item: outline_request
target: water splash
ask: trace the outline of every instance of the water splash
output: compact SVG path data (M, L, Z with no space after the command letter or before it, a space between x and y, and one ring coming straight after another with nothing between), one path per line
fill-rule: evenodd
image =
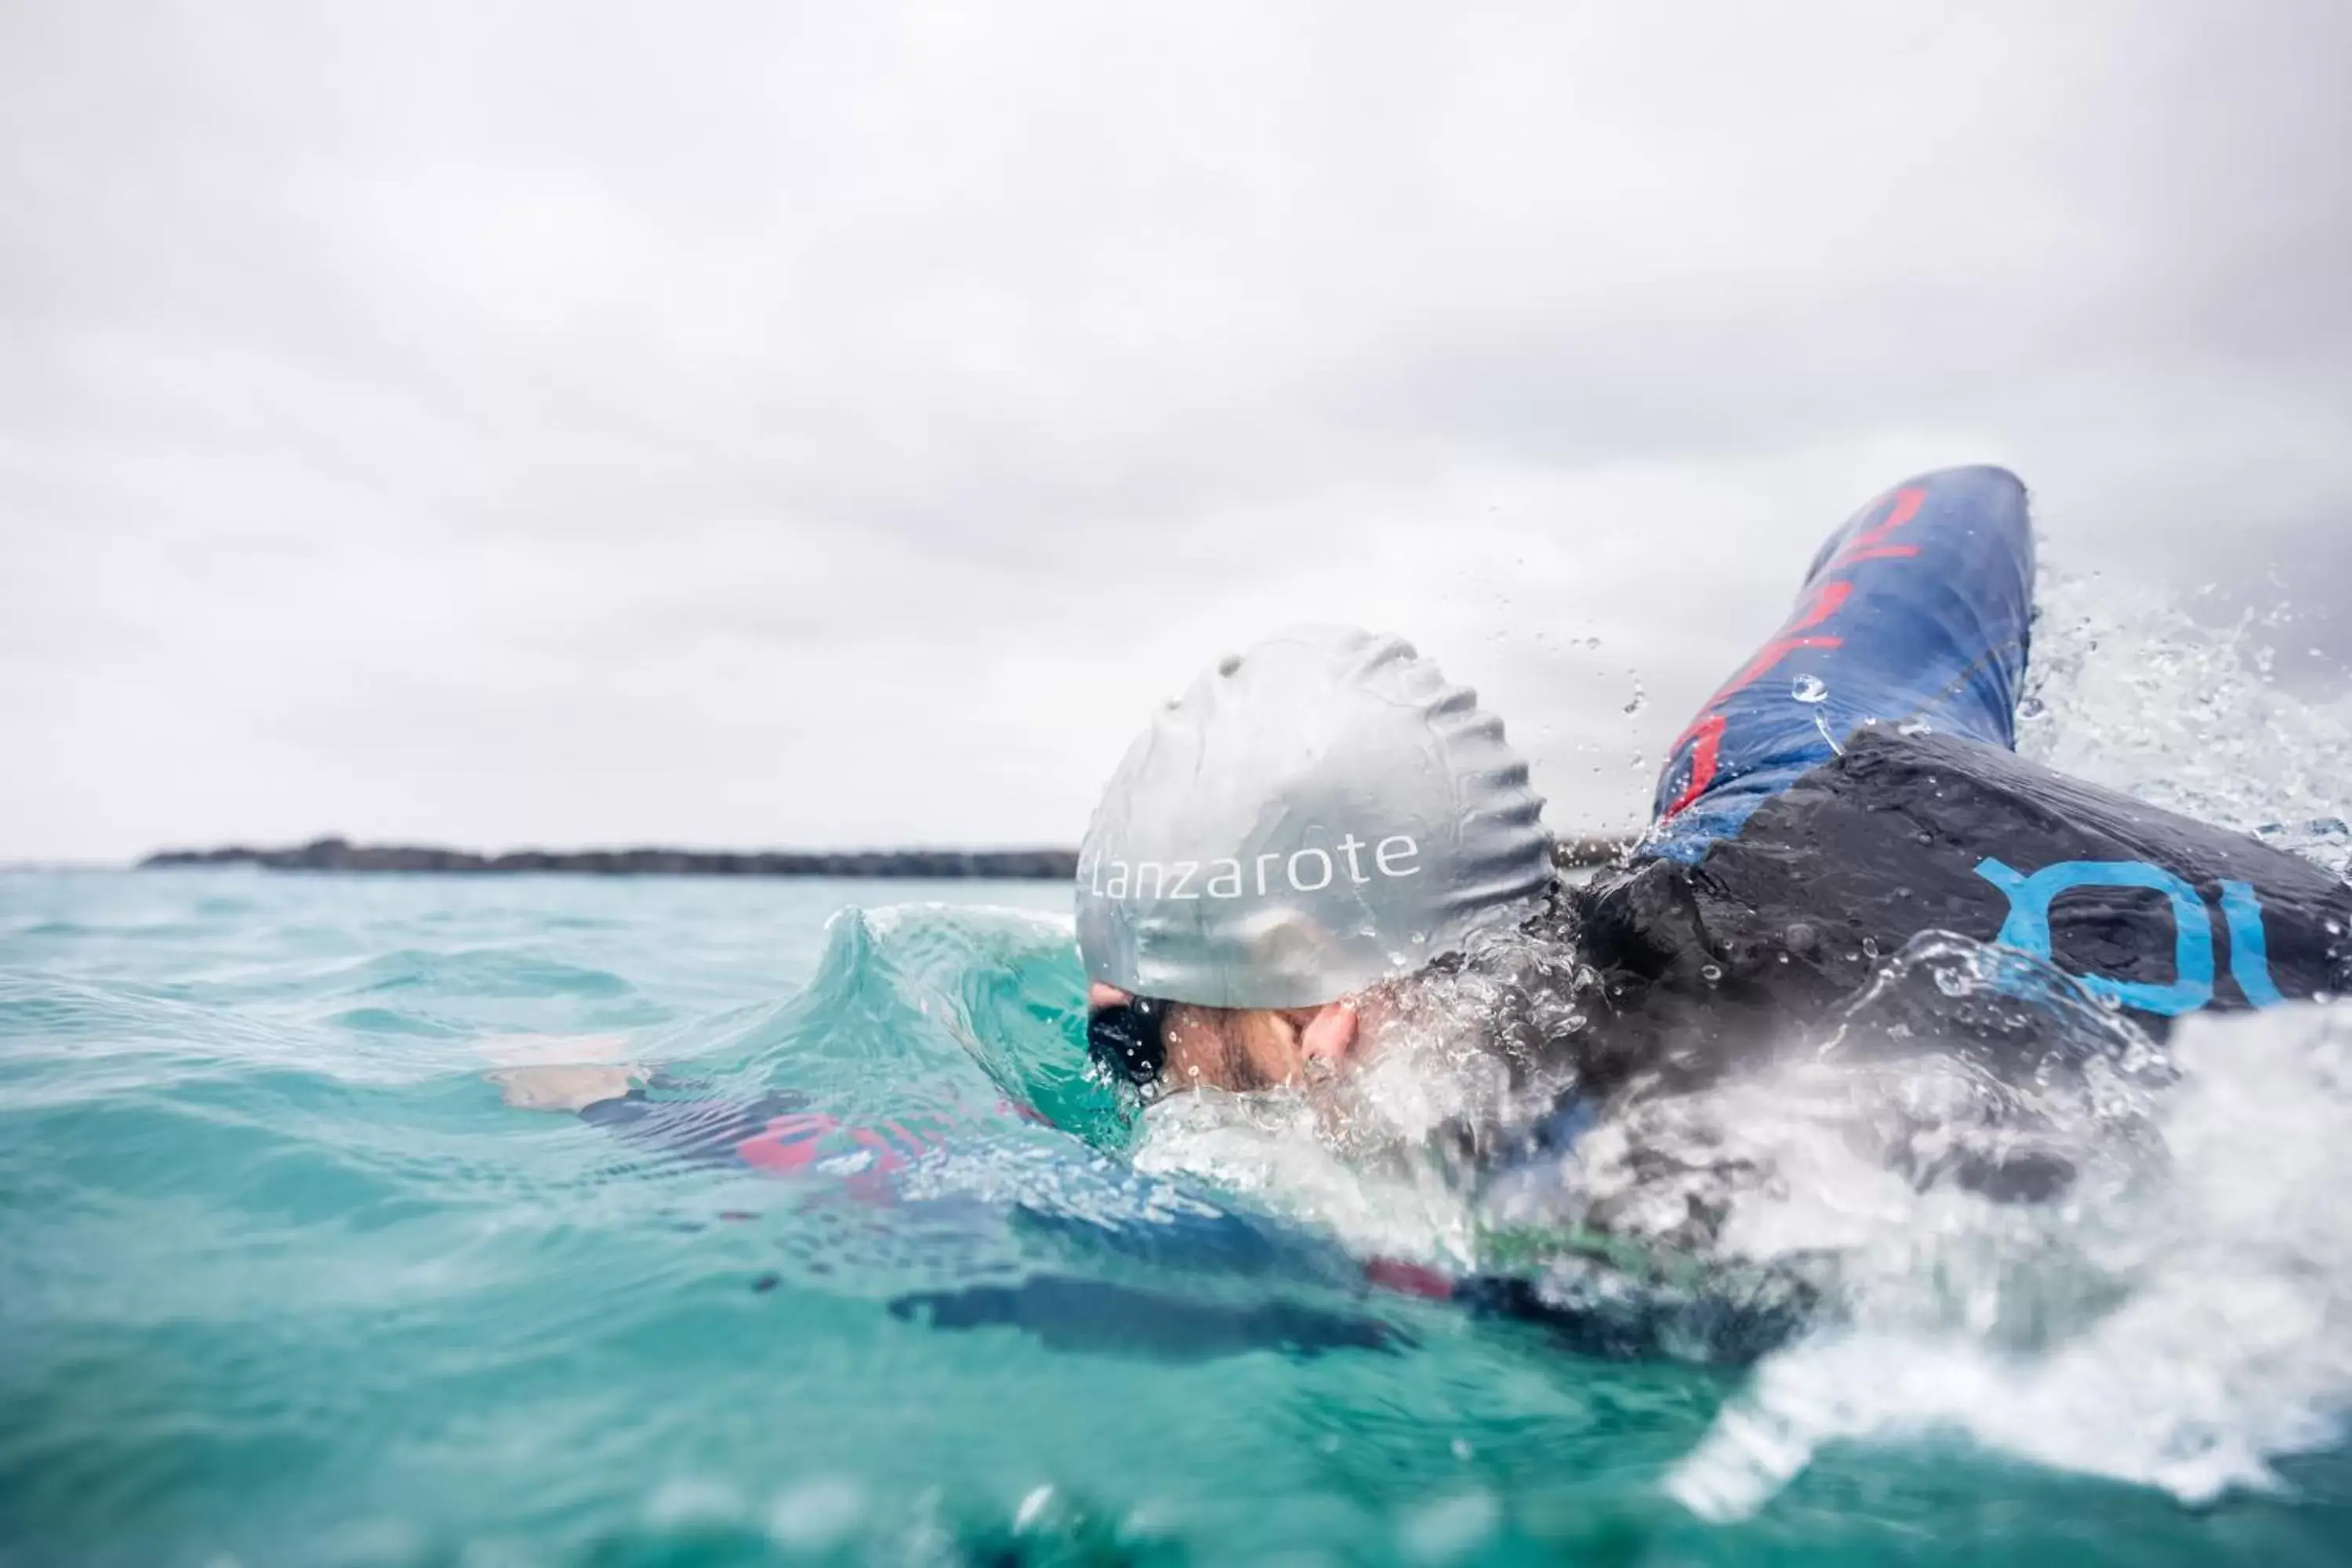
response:
M2304 1005L2257 1015L2189 1019L2176 1038L2181 1084L2155 1103L2156 1125L2170 1157L2162 1180L2091 1186L2063 1206L2000 1214L1987 1206L1894 1194L1873 1236L1855 1248L1872 1276L1847 1324L1772 1359L1668 1482L1673 1496L1717 1521L1751 1513L1829 1442L1957 1431L1987 1447L2057 1468L2162 1488L2189 1503L2276 1485L2273 1458L2338 1441L2352 1380L2352 1214L2337 1197L2352 1181L2352 1014Z
M2260 625L2251 616L2221 628L2201 624L2170 603L2106 584L2049 574L2037 610L2028 685L2019 707L2020 752L2066 772L2305 855L2340 876L2352 870L2352 826L2347 826L2342 782L2352 777L2352 710L2344 700L2312 701L2278 684L2264 665Z

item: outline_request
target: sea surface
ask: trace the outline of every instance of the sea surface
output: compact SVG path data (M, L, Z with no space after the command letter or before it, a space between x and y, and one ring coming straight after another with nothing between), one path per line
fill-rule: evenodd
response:
M1841 1249L1854 1299L1758 1364L1584 1356L1554 1333L1394 1288L1479 1264L1479 1216L1429 1168L1351 1166L1300 1104L1200 1101L1136 1111L1083 1073L1079 976L1059 885L299 875L209 870L0 872L0 1563L173 1565L864 1563L2331 1563L2352 1559L2352 1018L2316 1005L2191 1026L2169 1047L2178 1082L2144 1106L2161 1166L2023 1216L1948 1192L1919 1194L1853 1159L1819 1082L1791 1083L1722 1108L1786 1175L1739 1212L1750 1251ZM2246 643L2060 604L2047 613L2027 748L2342 866L2342 727L2268 684ZM654 1100L740 1106L769 1134L759 1165L692 1139L508 1107L491 1074L529 1062L658 1065ZM1429 1107L1379 1104L1401 1126Z

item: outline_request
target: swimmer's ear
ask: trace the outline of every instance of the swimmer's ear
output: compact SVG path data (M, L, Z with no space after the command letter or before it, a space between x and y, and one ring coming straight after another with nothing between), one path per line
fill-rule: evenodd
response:
M1345 1060L1353 1049L1359 1031L1359 1018L1354 1003L1349 999L1328 1004L1318 1009L1299 1033L1299 1047L1303 1058L1336 1065Z

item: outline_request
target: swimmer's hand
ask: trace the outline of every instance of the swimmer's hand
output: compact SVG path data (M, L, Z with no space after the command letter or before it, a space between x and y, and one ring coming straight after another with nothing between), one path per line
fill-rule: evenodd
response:
M485 1075L501 1089L504 1103L513 1109L564 1113L576 1112L600 1101L623 1098L652 1076L646 1068L625 1065L567 1065L541 1064L506 1068Z

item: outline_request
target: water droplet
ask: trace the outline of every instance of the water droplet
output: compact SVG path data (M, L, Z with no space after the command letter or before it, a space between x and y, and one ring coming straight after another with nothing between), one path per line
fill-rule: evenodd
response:
M1703 979L1710 984L1717 983L1722 977L1723 972L1720 966L1711 963L1702 966L1700 973Z
M1874 937L1864 936L1861 944L1863 953L1868 958L1874 961L1879 955L1879 948Z
M1904 720L1897 727L1897 733L1907 738L1932 733L1932 727L1926 720L1916 718Z
M1809 674L1796 676L1790 686L1791 696L1799 702L1815 704L1824 701L1828 695L1828 687L1818 676Z
M2029 694L2019 704L2018 718L2030 720L2041 718L2047 712L2046 702L2037 694Z

